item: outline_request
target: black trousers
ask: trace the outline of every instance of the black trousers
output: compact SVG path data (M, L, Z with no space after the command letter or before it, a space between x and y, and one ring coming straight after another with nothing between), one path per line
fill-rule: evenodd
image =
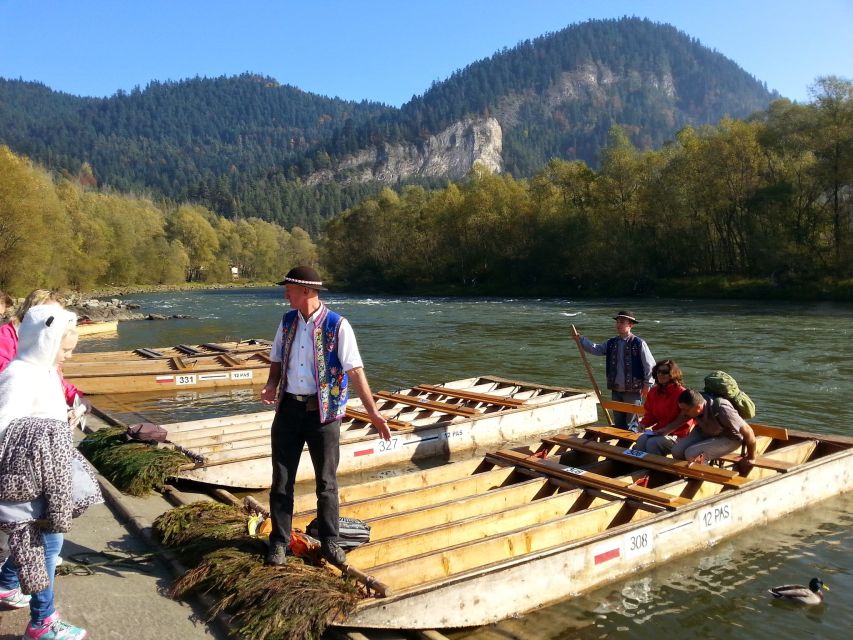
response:
M271 429L273 478L270 493L270 509L272 521L270 543L279 542L289 545L294 505L294 483L303 446L307 443L315 473L318 527L321 540L337 541L339 533L339 508L338 487L336 474L339 461L340 420L324 424L319 423L319 410L307 410L306 404L284 396L280 402Z

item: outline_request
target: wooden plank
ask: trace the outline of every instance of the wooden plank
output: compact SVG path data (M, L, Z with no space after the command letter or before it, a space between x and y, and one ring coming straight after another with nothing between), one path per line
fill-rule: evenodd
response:
M636 499L645 501L660 505L672 510L690 504L691 500L644 487L637 486L631 482L615 479L581 469L562 465L555 461L544 460L512 450L503 450L492 454L487 454L486 458L498 464L505 463L524 466L544 474L568 480L577 484L599 488L621 495L626 495Z
M435 411L458 416L471 417L475 415L480 415L478 411L472 408L460 406L442 402L421 400L407 395L382 391L378 391L373 397L384 400L388 400L402 404L428 410Z
M603 408L621 412L639 415L644 415L645 411L644 407L641 405L636 405L624 402L611 400L603 400L599 403Z
M753 431L756 436L766 436L778 440L787 441L789 438L788 430L785 428L757 423L749 423Z
M405 513L385 515L367 521L371 528L371 542L393 539L412 532L488 515L533 502L545 492L550 491L549 483L556 481L538 475L534 478L529 479L522 477L518 483L493 489L483 493L445 503L422 507ZM575 492L581 492L585 489L573 488L573 491L566 491L563 495ZM557 489L555 484L553 491Z
M451 464L443 465L422 471L396 476L386 477L360 484L348 485L339 487L339 496L340 504L344 504L368 499L417 488L421 488L468 477L474 473L481 463L480 459L472 459ZM316 507L316 497L313 492L309 494L294 496L294 513L308 511Z
M597 435L605 436L608 438L616 438L633 442L636 442L639 438L641 434L617 427L603 426L586 426L584 427L585 432Z
M742 486L747 480L731 470L714 467L709 465L689 462L685 460L677 460L664 456L622 448L604 443L587 440L571 436L558 435L551 438L543 439L544 442L606 457L642 467L673 474L717 483L736 488Z
M415 387L415 390L444 395L450 397L510 407L518 407L526 403L526 401L505 396L461 390L447 388L429 384L422 384Z
M347 561L357 566L374 566L475 541L486 537L505 534L557 519L570 513L581 495L574 492L564 492L524 504L486 514L480 514L457 521L440 525L423 519L418 529L380 542L373 541L350 552Z
M400 513L434 504L443 503L484 492L499 487L509 479L514 470L506 467L500 467L487 472L476 474L456 480L440 484L382 496L362 501L352 502L340 505L340 515L365 520L392 513ZM304 528L315 515L313 509L307 512L294 515L293 527Z
M620 501L614 501L599 507L581 511L537 525L520 529L510 533L491 536L469 543L443 549L370 568L371 574L398 592L412 587L442 581L452 576L498 562L504 562L521 556L564 545L607 531L625 505ZM639 520L649 517L647 512L636 511L634 517Z
M354 420L360 421L370 425L370 418L366 412L347 407L346 410L346 416ZM413 423L394 419L385 420L389 427L389 429L398 431L405 430L411 430L413 427Z

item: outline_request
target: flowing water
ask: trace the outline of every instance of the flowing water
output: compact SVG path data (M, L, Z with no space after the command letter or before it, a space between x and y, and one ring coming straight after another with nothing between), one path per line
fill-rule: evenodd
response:
M551 384L589 388L589 382L570 334L572 324L596 342L614 335L614 311L627 308L641 321L634 331L647 340L656 359L674 358L685 372L685 384L701 387L703 375L717 368L730 372L757 404L759 422L825 433L853 435L853 356L846 346L853 337L853 305L679 300L630 300L393 298L327 294L324 300L353 323L372 388L392 389L487 374ZM695 636L705 638L847 638L853 625L853 495L834 498L706 550L529 615L485 628L451 634L458 639L654 638ZM82 339L78 351L110 350L251 338L271 338L285 307L280 288L183 292L129 296L126 300L141 304L145 312L190 315L190 320L123 322L115 335ZM219 392L188 391L141 401L145 414L164 422L262 410L256 389ZM815 610L778 606L767 598L766 589L779 583L806 582L817 574L831 586L826 605ZM600 385L604 377L603 357L590 360Z

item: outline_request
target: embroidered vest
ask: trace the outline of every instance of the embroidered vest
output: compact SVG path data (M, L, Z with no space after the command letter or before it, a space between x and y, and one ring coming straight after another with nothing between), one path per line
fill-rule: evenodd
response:
M625 354L623 366L625 379L616 381L619 350L619 343L622 339L618 337L611 338L607 341L606 352L606 376L608 389L615 389L620 386L625 391L640 391L645 382L641 357L642 339L633 335L625 344Z
M317 384L317 394L321 423L327 423L344 416L348 396L348 377L337 356L338 330L343 318L338 314L329 310L324 304L313 321L314 373ZM298 324L298 310L294 309L287 312L283 317L282 362L282 376L279 390L281 395L286 390L287 364Z

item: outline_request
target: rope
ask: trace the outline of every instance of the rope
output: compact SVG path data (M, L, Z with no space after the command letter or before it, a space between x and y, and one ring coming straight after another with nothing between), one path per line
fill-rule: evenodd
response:
M155 552L139 553L119 549L109 545L106 550L98 551L90 551L73 554L64 558L62 563L56 570L57 575L76 575L80 576L95 575L99 568L109 567L140 570L146 572L154 571L154 567L149 564L159 555Z

